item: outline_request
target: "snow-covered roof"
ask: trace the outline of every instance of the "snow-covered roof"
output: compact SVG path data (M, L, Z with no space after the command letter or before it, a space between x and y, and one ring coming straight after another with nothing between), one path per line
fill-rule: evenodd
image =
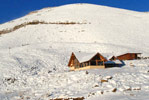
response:
M112 53L99 53L103 56L108 60L114 56Z
M79 61L80 62L84 62L89 60L94 56L98 53L97 52L95 53L96 52L92 53L80 52L74 52L74 53L76 57ZM107 60L111 58L113 55L109 53L99 53L104 57L106 58L104 59L108 59Z
M92 53L80 52L74 52L74 53L76 57L79 61L80 62L84 62L89 60L98 53Z
M117 59L118 60L112 61L117 64L122 64L122 62L121 61Z
M108 61L104 63L106 64L121 64L123 63L119 60L114 60L116 61Z

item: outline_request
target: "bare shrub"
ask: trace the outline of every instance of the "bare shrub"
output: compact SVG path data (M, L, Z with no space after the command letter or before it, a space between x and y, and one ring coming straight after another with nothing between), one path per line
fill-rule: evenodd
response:
M103 80L102 78L101 83L106 82L108 82L108 80Z
M14 78L5 78L5 81L9 84L13 83L17 80Z
M118 91L117 90L117 88L115 88L111 91L114 92Z

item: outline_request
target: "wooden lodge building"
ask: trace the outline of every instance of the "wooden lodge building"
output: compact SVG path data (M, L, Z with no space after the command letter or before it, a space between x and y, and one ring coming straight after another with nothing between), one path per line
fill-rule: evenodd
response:
M79 70L92 69L97 68L101 69L109 67L111 67L116 66L114 65L117 64L112 61L108 61L107 58L109 57L113 57L108 54L106 54L106 57L99 53L86 53L80 52L78 53L72 53L69 61L68 65L70 68L70 70ZM119 60L119 64L121 63Z
M97 68L100 69L102 69L112 67L120 67L124 65L125 65L123 61L124 60L129 60L140 59L140 57L141 53L128 53L118 56L116 56L116 57L111 54L105 54L95 53L97 54L93 53L88 53L80 52L74 53L72 52L68 65L72 71L77 70L93 69Z

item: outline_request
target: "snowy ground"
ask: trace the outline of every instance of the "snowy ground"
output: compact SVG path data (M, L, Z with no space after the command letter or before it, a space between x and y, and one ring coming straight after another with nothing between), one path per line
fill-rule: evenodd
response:
M78 52L78 51L91 53L94 52L108 53L112 53L116 55L128 52L141 52L144 56L149 57L149 39L148 41L149 35L149 19L148 21L149 14L136 12L101 6L85 4L81 5L76 5L68 5L60 7L43 9L37 12L38 13L33 13L19 19L0 25L0 30L6 29L10 29L15 26L21 24L25 22L29 22L34 20L38 20L48 22L71 22L87 23L85 24L65 25L51 24L47 24L29 25L7 34L0 35L0 100L47 100L51 98L83 97L87 100L148 100L149 96L146 94L149 94L149 60L125 61L126 65L124 67L120 68L99 69L83 71L70 72L68 66L67 68L68 61L72 52ZM104 80L108 82L100 82Z
M5 99L10 98L10 100L14 100L23 98L23 99L27 100L28 97L32 100L43 99L47 100L51 98L61 98L78 97L82 97L82 96L86 98L86 100L95 100L101 98L101 100L120 100L135 100L133 99L140 100L147 100L149 91L149 64L147 64L149 60L141 60L139 61L132 61L126 62L128 65L121 68L117 68L101 69L102 70L97 69L84 71L68 72L69 71L63 72L49 72L49 74L47 69L42 71L37 71L37 73L33 75L29 75L28 73L23 72L18 76L4 76L1 85L1 100ZM14 78L16 79L13 83L12 80L8 80L8 78ZM129 66L129 62L130 63L134 64L134 66ZM109 82L101 82L101 80L106 80ZM116 88L116 92L111 92L115 90Z

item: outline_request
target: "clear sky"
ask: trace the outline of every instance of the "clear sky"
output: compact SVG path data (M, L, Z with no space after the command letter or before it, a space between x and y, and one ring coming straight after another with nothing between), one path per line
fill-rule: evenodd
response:
M47 7L59 6L62 5L76 3L89 3L93 4L104 5L113 7L126 9L131 10L143 12L149 11L149 0L0 0L0 23L3 23L20 17L23 16L32 11Z

